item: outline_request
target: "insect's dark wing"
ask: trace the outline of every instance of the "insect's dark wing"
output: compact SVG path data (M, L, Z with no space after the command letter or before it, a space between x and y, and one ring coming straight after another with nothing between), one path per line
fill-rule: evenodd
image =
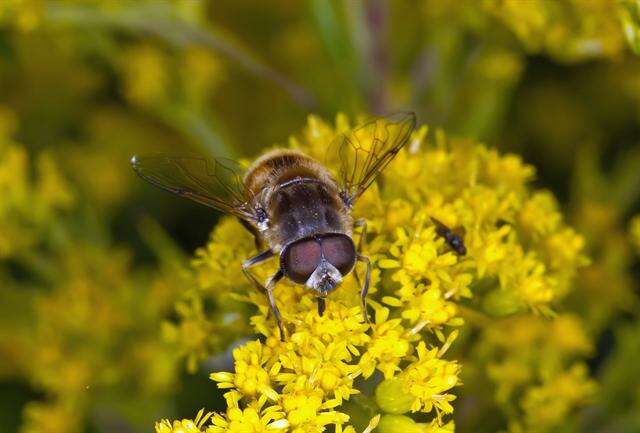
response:
M244 167L235 161L221 158L209 159L202 157L195 157L158 155L145 157L134 156L131 161L132 167L140 177L158 187L173 193L221 211L234 215L250 222L256 222L255 212L250 199L245 196L243 180Z
M348 205L352 205L358 198L373 182L378 175L388 164L408 141L416 125L416 118L414 113L399 113L391 116L375 118L349 132L337 137L330 146L328 155L332 158L337 158L339 166L338 180L342 196Z

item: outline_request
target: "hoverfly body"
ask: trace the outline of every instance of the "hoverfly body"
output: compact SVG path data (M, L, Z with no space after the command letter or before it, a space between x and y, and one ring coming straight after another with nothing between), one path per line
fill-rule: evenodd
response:
M323 315L326 298L354 268L357 261L364 263L366 269L360 295L363 318L367 321L366 300L371 271L370 260L360 252L361 243L366 234L365 220L354 221L351 213L353 205L404 145L408 142L417 122L413 113L402 113L396 115L374 119L336 138L329 147L327 160L337 160L339 168L337 176L332 175L324 164L297 150L279 149L267 153L259 158L246 170L234 161L218 158L154 156L131 158L132 166L139 176L156 186L239 218L242 223L256 238L256 245L264 245L267 249L241 263L243 271L251 283L265 292L283 340L284 330L281 317L273 293L274 287L283 277L316 291L319 315ZM279 256L279 268L263 286L249 269L273 257ZM354 227L363 227L358 247L353 242Z
M434 217L430 217L431 221L432 221L436 228L436 233L445 240L449 247L457 254L461 256L466 255L467 249L462 238L462 236L455 232L443 223Z

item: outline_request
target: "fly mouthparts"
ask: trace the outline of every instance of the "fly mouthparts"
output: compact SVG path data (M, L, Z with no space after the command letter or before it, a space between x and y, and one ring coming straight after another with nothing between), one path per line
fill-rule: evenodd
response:
M331 276L327 275L322 279L319 289L320 289L321 296L325 296L332 291L337 287L337 283Z

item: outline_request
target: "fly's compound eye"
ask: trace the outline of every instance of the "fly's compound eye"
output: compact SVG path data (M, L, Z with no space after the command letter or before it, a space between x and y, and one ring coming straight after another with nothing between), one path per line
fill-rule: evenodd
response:
M351 271L356 261L356 253L353 241L347 235L330 235L322 238L322 251L325 259L341 272L343 276Z
M322 253L322 247L316 240L310 239L297 242L287 247L281 259L281 265L284 269L287 276L293 281L299 284L304 284L315 270L321 261Z

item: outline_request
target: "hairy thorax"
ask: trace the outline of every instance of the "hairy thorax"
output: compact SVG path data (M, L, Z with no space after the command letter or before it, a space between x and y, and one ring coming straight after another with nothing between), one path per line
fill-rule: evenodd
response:
M267 213L268 223L260 232L261 237L267 242L274 252L278 252L288 243L304 238L329 233L352 234L352 220L343 202L339 197L336 183L329 172L320 164L311 158L299 152L291 150L278 150L266 154L254 163L245 176L245 187L248 195L255 197L258 203Z

